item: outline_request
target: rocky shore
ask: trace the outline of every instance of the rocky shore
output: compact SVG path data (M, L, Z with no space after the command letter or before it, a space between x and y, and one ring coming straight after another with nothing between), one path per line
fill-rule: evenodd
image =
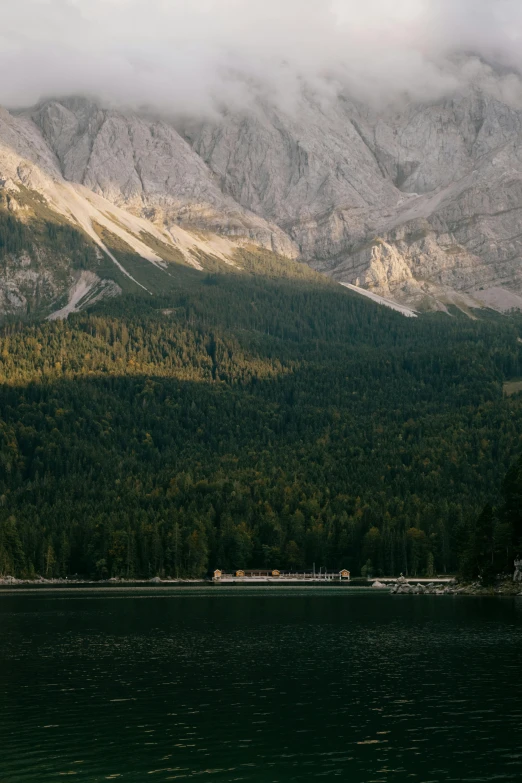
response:
M502 580L491 586L485 586L479 581L465 583L455 579L446 585L438 584L431 582L425 584L408 580L404 578L400 578L394 583L386 585L379 583L375 586L390 588L391 595L429 595L446 596L459 595L482 596L502 595L507 596L522 596L522 585L519 581L507 580Z

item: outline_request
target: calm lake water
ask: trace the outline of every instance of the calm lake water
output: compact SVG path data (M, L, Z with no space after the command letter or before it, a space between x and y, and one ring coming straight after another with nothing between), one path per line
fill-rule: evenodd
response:
M0 594L0 783L55 783L67 776L89 782L110 780L159 782L174 780L254 781L262 783L344 778L351 783L469 781L522 781L522 600L382 595L350 588L240 588L222 587L140 591L54 591Z

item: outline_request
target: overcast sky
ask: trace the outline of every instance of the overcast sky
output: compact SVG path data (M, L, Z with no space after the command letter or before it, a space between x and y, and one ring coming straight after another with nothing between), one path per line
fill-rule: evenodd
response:
M516 68L522 68L522 0L0 0L0 103L10 107L28 106L44 97L83 93L98 96L105 103L150 107L174 112L203 112L224 104L244 104L255 89L265 90L277 100L291 104L304 80L326 96L342 88L350 91L357 97L378 101L406 92L416 99L436 97L475 77L476 64L456 65L447 58L454 51L469 51ZM505 77L507 91L518 89L513 77Z

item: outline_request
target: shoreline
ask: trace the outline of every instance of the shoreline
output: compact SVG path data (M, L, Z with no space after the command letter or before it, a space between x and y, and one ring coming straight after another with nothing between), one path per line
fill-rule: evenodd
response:
M427 584L418 582L414 580L398 579L393 585L380 583L373 585L380 590L389 589L390 595L424 595L447 596L472 596L485 597L489 596L522 597L522 582L511 579L499 580L495 585L483 586L479 581L464 583L456 579L452 580L451 584L444 587L433 582Z
M463 583L456 579L432 580L424 579L420 580L403 578L380 580L353 579L349 582L322 580L272 580L231 579L224 581L216 581L211 578L203 579L160 579L136 580L114 579L100 581L76 579L37 579L31 580L6 577L0 579L0 592L16 592L26 590L36 591L41 590L108 590L157 589L201 587L210 587L224 590L228 587L235 586L261 588L272 587L276 589L286 587L365 589L374 593L394 595L464 596L487 597L522 597L522 582L505 579L492 586L482 586L479 582Z
M70 588L74 589L81 588L89 589L144 588L150 589L159 588L179 588L195 586L210 586L217 589L232 586L260 587L273 586L277 587L292 586L349 588L372 588L372 583L363 579L344 582L324 580L272 579L231 579L217 581L211 578L205 579L177 579L126 580L122 579L97 581L93 580L62 579L42 580L31 580L11 578L0 578L0 591L7 589L19 588L64 589Z

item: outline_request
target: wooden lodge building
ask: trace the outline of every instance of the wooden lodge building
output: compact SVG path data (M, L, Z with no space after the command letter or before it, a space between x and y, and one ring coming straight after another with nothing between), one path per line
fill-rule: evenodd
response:
M243 570L239 569L230 573L226 573L222 570L216 569L213 574L213 581L217 582L226 581L234 581L238 580L245 581L281 581L285 580L298 581L350 581L351 576L349 571L344 569L339 572L315 571L299 571L293 572L274 569L247 569Z

